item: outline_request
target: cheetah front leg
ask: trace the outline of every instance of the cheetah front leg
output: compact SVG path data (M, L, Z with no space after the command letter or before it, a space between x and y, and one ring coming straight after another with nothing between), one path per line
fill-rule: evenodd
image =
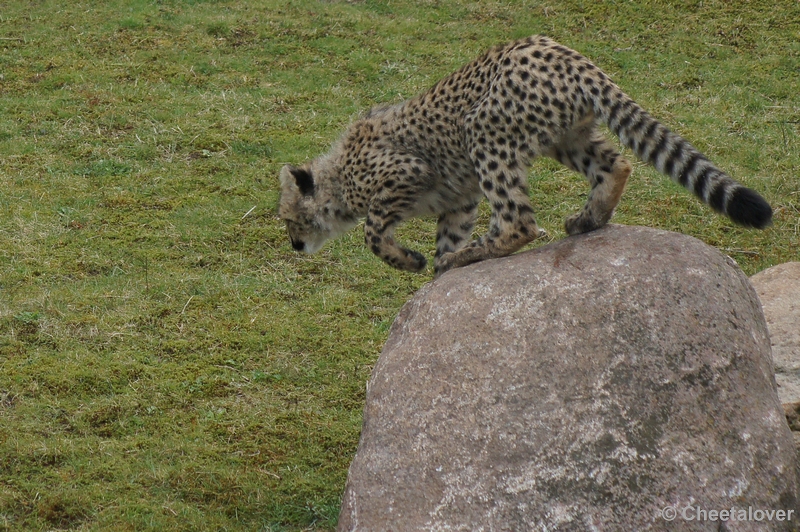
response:
M478 202L467 205L466 207L447 212L441 215L438 222L436 241L436 251L434 265L435 273L438 275L442 270L442 257L457 251L463 247L470 237L474 228L477 215Z
M478 168L481 179L481 188L492 208L489 231L460 250L442 255L436 264L439 275L450 269L463 266L483 260L505 256L515 252L542 234L535 220L533 209L530 204L524 171L518 164L508 164L502 161L484 157L483 162Z
M426 266L427 260L420 252L408 249L397 244L393 237L394 231L398 223L405 219L402 199L391 202L387 200L379 201L373 201L369 208L365 223L365 241L373 253L389 265L395 268L412 272L421 272Z

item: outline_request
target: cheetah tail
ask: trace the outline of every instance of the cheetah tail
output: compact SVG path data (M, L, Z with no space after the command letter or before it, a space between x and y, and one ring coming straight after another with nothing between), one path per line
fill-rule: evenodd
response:
M726 215L739 225L763 229L772 223L772 209L765 199L756 192L740 184L718 168L686 140L671 131L651 116L617 87L609 82L596 97L594 102L595 112L621 140L623 144L630 148L638 157L692 192L700 199L716 211Z

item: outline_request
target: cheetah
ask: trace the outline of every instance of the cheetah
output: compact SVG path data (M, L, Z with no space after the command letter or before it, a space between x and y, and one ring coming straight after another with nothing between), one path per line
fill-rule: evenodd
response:
M483 260L512 254L544 233L537 225L528 195L527 168L536 157L548 156L586 177L591 188L583 209L565 219L566 233L573 235L594 230L610 221L633 167L598 129L598 122L604 123L635 155L686 188L712 208L744 227L764 228L771 223L772 208L758 193L737 183L690 144L648 114L584 56L544 36L534 36L497 47L437 83L427 92L399 104L375 107L353 123L326 154L299 167L285 165L280 172L281 194L278 215L285 222L293 248L314 254L328 240L343 234L364 218L365 241L374 254L393 267L413 272L423 271L427 262L422 253L402 247L392 236L398 223L412 217L438 216L434 265L435 274ZM471 242L478 206L484 197L492 206L488 232Z

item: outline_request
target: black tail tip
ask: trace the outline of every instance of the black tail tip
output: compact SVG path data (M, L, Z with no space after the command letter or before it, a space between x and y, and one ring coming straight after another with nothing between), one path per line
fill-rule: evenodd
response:
M762 229L772 224L772 209L765 199L756 192L750 189L743 187L739 187L734 190L727 204L727 214L737 224L747 227Z

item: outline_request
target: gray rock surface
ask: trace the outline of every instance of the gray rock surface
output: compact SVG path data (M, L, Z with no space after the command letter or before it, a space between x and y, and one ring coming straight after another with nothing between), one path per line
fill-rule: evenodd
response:
M475 531L570 530L640 531L661 530L792 530L797 521L797 485L794 444L776 392L766 326L755 291L735 263L694 238L652 229L612 225L588 234L568 238L539 249L454 270L422 288L399 314L369 382L360 445L349 472L338 530L380 531L385 530ZM783 510L784 521L757 521L686 521L682 513L695 518L697 510L748 510ZM663 508L677 509L675 521L663 519ZM796 519L784 520L790 509Z
M761 301L770 336L779 397L783 403L800 403L800 262L790 262L767 269L751 277L751 282L755 288Z

